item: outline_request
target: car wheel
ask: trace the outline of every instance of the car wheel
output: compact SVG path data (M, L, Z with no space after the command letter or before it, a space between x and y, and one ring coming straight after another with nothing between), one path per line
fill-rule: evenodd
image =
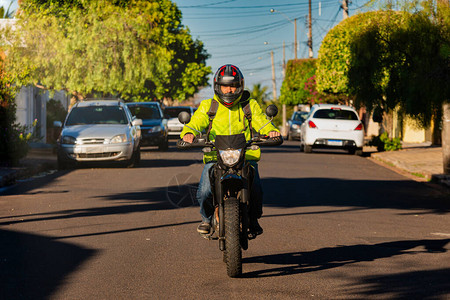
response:
M138 164L140 160L140 147L135 151L134 151L130 159L125 162L125 166L128 168L132 168L138 165Z
M356 149L355 154L359 156L363 156L363 150L361 149Z
M71 164L64 159L59 156L61 155L57 155L57 169L60 170L64 170L68 169L73 165Z
M141 160L141 153L140 146L139 146L136 151L135 158L135 166L138 166Z
M168 140L163 141L160 145L159 143L158 148L160 151L167 151L169 147L168 144Z
M307 153L311 153L312 151L312 146L310 145L306 145L306 143L303 147L304 152Z

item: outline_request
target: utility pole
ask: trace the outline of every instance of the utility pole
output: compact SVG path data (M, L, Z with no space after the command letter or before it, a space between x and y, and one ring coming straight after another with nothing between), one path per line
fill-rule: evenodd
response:
M348 17L348 0L343 0L342 4L343 14L343 19L349 18Z
M281 132L282 136L287 136L286 121L286 104L283 103L282 106L282 128ZM285 52L285 43L283 40L283 71L282 69L283 81L284 81L286 73L286 69ZM297 54L297 50L296 49L295 54ZM297 59L297 55L295 58ZM295 43L296 45L296 42Z
M282 71L283 79L284 81L286 69L285 53L285 41L283 41L283 60L282 65L283 63L282 68L283 68Z
M271 51L271 59L272 71L272 75L273 93L273 101L276 101L277 99L276 82L275 74L274 57L273 51Z
M312 34L312 24L311 7L311 0L309 0L309 20L308 25L309 29L308 38L309 54L309 58L313 58L313 51Z
M297 39L297 20L295 17L294 22L294 35L295 35L294 39L294 43L295 51L294 50L295 55L295 59L297 59L297 50L298 46Z

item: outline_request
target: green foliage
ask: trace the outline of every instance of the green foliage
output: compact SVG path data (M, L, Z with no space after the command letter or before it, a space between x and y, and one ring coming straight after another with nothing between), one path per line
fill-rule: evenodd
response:
M25 157L29 148L28 141L32 139L32 129L36 125L37 119L30 128L16 123L16 111L15 96L18 89L12 84L16 79L0 70L0 165L5 166L17 165L19 159ZM27 76L23 72L20 76Z
M297 60L289 60L286 67L286 74L281 87L280 92L280 103L289 105L293 105L304 104L308 103L310 99L313 95L309 91L305 89L305 83L315 74L316 68L316 59L299 59Z
M15 13L15 11L11 10L11 5L16 1L11 1L8 7L5 12L5 8L3 7L4 6L0 7L0 18L5 19L13 18Z
M414 14L400 11L375 11L356 15L345 20L330 31L324 39L320 48L316 75L317 91L345 95L355 99L354 106L365 106L369 112L378 107L386 112L398 109L400 113L406 114L419 121L423 127L429 126L431 118L438 116L444 101L450 98L450 87L448 83L450 79L449 65L450 65L449 13L442 10L433 12L441 17L434 18L430 12L416 10ZM430 0L425 2L431 4Z
M47 103L46 125L48 129L49 128L53 127L54 120L55 121L59 121L64 122L65 119L67 114L67 110L64 107L59 101L52 99L50 99Z
M9 32L4 36L10 43L8 61L9 70L14 73L25 67L31 70L28 83L39 83L47 88L55 90L63 89L69 92L83 97L90 96L114 95L130 101L135 97L141 100L171 98L183 100L193 95L201 85L207 85L207 77L211 70L204 64L208 56L200 41L192 40L189 30L181 24L181 12L170 0L150 1L50 1L43 5L38 1L22 1L23 12L17 22L15 34Z
M265 103L269 98L268 93L268 87L266 86L262 86L262 85L258 83L259 84L254 84L251 91L250 90L251 98L252 98L256 100L260 105Z
M370 142L369 141L369 146L372 146L377 147L378 152L379 151L396 151L402 149L401 139L397 138L389 138L387 132L385 132L378 136L374 136Z
M319 51L316 76L317 84L317 91L332 94L341 94L350 97L353 95L350 89L348 72L352 62L352 44L356 36L367 27L374 26L383 26L390 22L395 26L402 20L401 13L376 11L359 14L346 19L329 31L323 40ZM378 58L380 53L376 49L372 49L364 53Z
M441 55L443 43L439 27L434 25L428 17L421 13L417 13L413 15L403 14L403 22L394 25L386 23L383 27L373 25L360 32L353 41L352 50L352 64L349 71L350 86L356 95L356 102L365 105L369 110L377 106L382 107L385 111L392 110L398 106L402 112L419 121L423 128L428 126L433 116L440 111L442 104L450 95L449 78L449 57Z

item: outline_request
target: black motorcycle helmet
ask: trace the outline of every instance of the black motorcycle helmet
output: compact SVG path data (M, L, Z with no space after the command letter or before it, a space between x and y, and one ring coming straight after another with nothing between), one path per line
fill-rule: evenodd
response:
M214 90L221 103L227 107L231 107L235 105L240 99L244 91L244 78L240 70L236 66L229 64L220 67L217 71L214 77ZM235 93L230 93L224 94L221 90L220 86L231 86L236 87Z

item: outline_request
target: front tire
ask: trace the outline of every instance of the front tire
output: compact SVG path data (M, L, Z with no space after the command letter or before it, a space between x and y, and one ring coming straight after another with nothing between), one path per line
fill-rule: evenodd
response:
M126 167L128 168L132 168L137 166L140 162L141 156L140 147L140 145L134 153L133 153L131 158L129 159L131 160L126 161Z
M225 201L224 209L225 221L225 249L226 253L227 275L230 277L239 277L242 273L242 254L240 242L240 225L239 210L240 204L237 198L230 198Z
M313 146L304 144L303 149L305 153L311 153L312 151L312 147Z

